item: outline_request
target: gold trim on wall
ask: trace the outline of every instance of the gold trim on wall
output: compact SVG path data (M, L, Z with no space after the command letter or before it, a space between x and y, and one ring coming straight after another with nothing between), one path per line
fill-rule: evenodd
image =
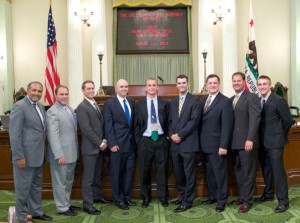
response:
M5 0L8 2L12 4L12 0Z
M173 6L181 4L187 6L192 6L192 0L113 0L113 8L116 7L122 6L123 5L131 7L135 7L143 5L144 6L156 6L160 5Z

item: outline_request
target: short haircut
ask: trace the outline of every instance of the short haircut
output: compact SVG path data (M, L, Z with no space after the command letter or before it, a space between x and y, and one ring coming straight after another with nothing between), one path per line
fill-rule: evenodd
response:
M90 83L94 85L95 86L94 82L91 80L87 80L83 82L81 87L83 91L85 89L85 85L88 83Z
M29 90L33 84L39 84L42 88L43 90L43 86L41 82L37 81L34 81L30 82L27 86L27 90Z
M271 81L270 77L265 75L260 75L262 76L258 76L257 82L259 79L267 79L268 80L270 85L271 85Z
M207 76L206 81L207 83L208 79L213 78L217 78L219 83L220 83L220 79L218 75L216 74L211 74Z
M68 87L67 87L63 85L58 85L55 89L55 95L57 95L57 93L60 88L64 88L67 89L68 93L69 91Z
M146 79L145 85L147 85L147 81L152 80L156 81L157 85L158 83L157 79L153 77L150 77Z
M176 79L176 83L178 79L183 79L184 77L187 81L188 83L188 76L184 74L181 74L177 76Z
M245 74L242 72L235 72L234 74L233 72L232 78L235 76L240 76L244 79L242 80L245 80Z

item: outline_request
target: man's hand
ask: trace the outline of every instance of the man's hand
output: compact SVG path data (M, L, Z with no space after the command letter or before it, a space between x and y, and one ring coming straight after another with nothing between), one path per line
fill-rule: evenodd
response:
M116 145L117 146L113 146L110 150L113 152L117 152L119 149L120 148Z
M66 164L65 156L63 156L58 159L58 164L61 166Z
M246 152L251 152L253 149L253 142L248 140L245 142L245 148Z
M219 156L222 156L225 155L223 156L227 155L227 150L223 148L219 148L219 153L218 151Z
M107 147L107 143L105 142L103 142L103 146L101 147L100 148L101 151L105 151Z
M26 163L25 158L23 159L21 159L17 161L17 167L21 169L24 169L26 165Z
M179 143L181 142L181 138L179 137L177 133L175 135L174 133L171 137L172 141L178 144Z

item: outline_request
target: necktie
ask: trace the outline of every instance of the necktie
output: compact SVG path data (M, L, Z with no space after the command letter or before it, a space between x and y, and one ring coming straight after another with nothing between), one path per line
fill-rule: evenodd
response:
M69 116L72 121L72 122L74 126L76 130L77 128L77 122L76 118L69 108L66 106L64 107Z
M153 141L157 141L158 137L158 133L157 120L155 108L153 100L151 100L151 138Z
M180 97L179 104L178 112L178 116L180 116L181 111L183 104L183 97Z
M239 95L236 95L233 102L233 109L235 109L237 103L239 98Z
M43 114L42 116L42 114L37 104L38 103L34 103L32 104L34 108L38 114L42 124L45 129Z
M95 110L96 108L97 112L101 114L100 110L96 102L93 103Z
M265 107L265 102L267 101L263 100L262 103L262 109L266 108Z
M207 100L204 108L204 112L208 112L207 111L211 103L211 100L212 96L210 95Z
M125 113L128 124L130 127L130 117L131 119L129 109L126 103L126 99L123 100Z

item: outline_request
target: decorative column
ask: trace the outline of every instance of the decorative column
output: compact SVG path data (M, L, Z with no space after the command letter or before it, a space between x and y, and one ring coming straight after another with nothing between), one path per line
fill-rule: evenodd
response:
M223 76L221 84L222 84L222 89L223 94L229 97L233 95L234 91L232 87L232 81L231 77L233 73L237 71L238 67L237 48L237 31L236 4L235 0L222 0L222 8L230 8L231 12L226 14L226 15L222 21L223 23L223 44L222 42L223 47L222 51L223 65Z
M68 81L69 93L70 97L69 102L70 106L75 109L82 100L83 98L81 90L81 85L83 81L83 67L82 44L82 33L81 29L82 23L78 17L74 16L74 12L80 11L80 0L68 0Z
M94 11L94 15L92 19L92 50L91 48L92 57L91 55L92 61L92 79L95 83L95 89L98 90L100 86L100 75L99 77L100 69L97 49L98 47L98 50L100 45L103 50L103 54L104 54L102 61L102 84L107 86L108 82L108 55L107 44L106 37L105 4L105 0L91 0L92 7Z
M290 51L291 57L291 68L290 85L291 87L289 91L289 103L291 106L295 106L300 107L300 92L299 88L300 82L300 41L299 37L300 35L300 4L299 0L292 0L290 1L291 13L290 19L291 23L291 48L290 46L291 53Z
M196 90L197 88L199 93L205 84L204 77L204 59L202 54L203 50L207 52L206 65L205 64L206 71L206 75L208 75L214 72L214 59L213 26L213 22L211 14L212 5L211 4L211 0L199 0L198 5L198 12L199 16L198 23L198 86L196 86Z

